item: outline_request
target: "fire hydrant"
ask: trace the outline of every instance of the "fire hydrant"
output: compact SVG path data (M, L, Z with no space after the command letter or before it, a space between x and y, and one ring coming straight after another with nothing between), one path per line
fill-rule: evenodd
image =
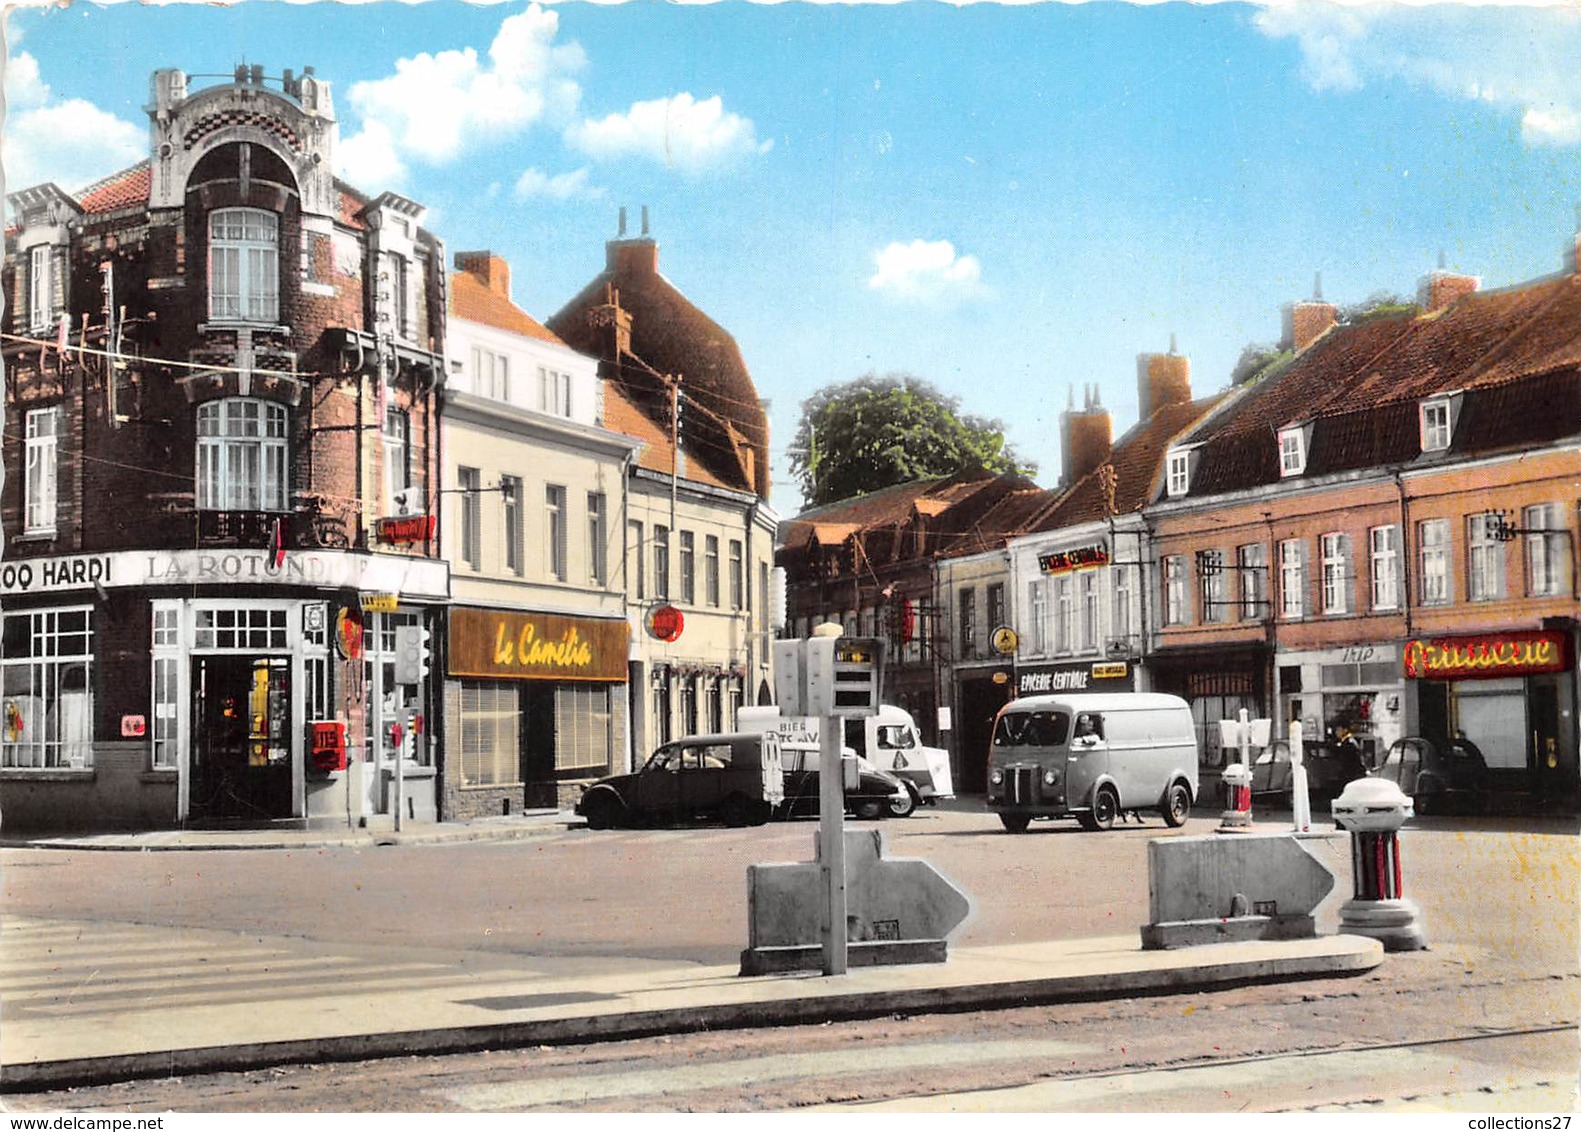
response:
M1394 781L1366 777L1351 781L1330 806L1336 826L1351 833L1354 896L1340 907L1340 932L1377 938L1388 952L1424 949L1426 945L1416 904L1404 898L1398 832L1406 820L1413 816L1413 802Z
M1251 806L1252 781L1253 777L1251 769L1243 763L1235 762L1224 768L1220 779L1228 789L1227 806L1221 817L1221 829L1241 829L1249 827L1252 821Z

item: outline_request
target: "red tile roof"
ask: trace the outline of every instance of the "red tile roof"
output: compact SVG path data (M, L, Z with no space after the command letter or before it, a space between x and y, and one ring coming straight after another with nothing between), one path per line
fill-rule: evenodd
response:
M449 296L451 313L459 318L562 346L566 345L560 338L518 307L505 295L491 288L470 271L452 272Z
M97 182L77 194L78 203L86 214L107 213L118 209L147 203L151 186L151 163L147 160Z
M637 466L667 475L674 470L674 448L669 433L629 400L619 385L605 380L603 384L603 427L641 441L643 445L637 457ZM725 482L698 461L687 459L680 464L680 479L740 491L741 485Z

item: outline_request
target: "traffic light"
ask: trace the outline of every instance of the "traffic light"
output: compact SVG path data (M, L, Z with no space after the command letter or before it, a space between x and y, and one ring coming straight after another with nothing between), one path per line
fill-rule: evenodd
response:
M397 684L420 684L428 673L429 642L430 636L428 629L418 625L398 625L396 629L395 680Z

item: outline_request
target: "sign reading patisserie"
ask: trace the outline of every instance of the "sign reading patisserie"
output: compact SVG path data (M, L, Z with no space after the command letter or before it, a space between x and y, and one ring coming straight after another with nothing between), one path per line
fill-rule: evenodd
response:
M625 682L630 628L625 620L582 618L543 614L458 607L450 610L448 668L450 675L491 678L578 680Z
M1404 647L1402 660L1406 677L1444 680L1519 677L1566 671L1570 668L1566 635L1559 632L1533 631L1514 631L1501 633L1411 640Z

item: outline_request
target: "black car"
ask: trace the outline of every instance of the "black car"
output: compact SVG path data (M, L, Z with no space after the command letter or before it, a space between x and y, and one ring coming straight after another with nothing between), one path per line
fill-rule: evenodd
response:
M1340 795L1347 783L1366 774L1366 768L1358 749L1330 744L1309 744L1303 746L1303 765L1307 773L1309 797L1321 796L1327 797ZM1287 807L1291 804L1292 774L1288 744L1281 740L1262 751L1252 765L1252 792L1254 799L1271 796Z
M887 817L908 817L916 806L916 796L898 776L879 769L866 759L857 755L857 781L854 786L847 782L845 793L845 811L859 819L870 820ZM782 751L785 799L780 814L786 817L805 817L819 815L820 783L817 762L818 751L786 746Z
M1415 813L1423 816L1450 812L1469 813L1480 812L1486 805L1487 766L1480 750L1465 739L1433 740L1421 737L1405 737L1393 743L1375 776L1393 781L1413 799Z

